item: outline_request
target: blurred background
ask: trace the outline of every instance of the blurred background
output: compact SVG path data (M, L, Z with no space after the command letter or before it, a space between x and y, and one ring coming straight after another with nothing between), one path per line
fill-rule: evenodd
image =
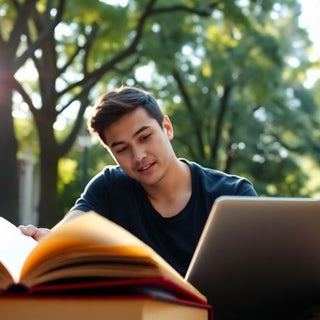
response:
M260 196L320 197L320 43L316 35L320 13L317 0L82 0L0 0L0 214L15 224L33 224L50 227L60 220L80 195L86 183L103 167L114 162L103 147L89 135L86 129L86 120L95 101L105 91L123 85L135 85L151 91L158 100L164 112L170 116L175 128L175 138L173 142L177 155L226 172L250 178Z

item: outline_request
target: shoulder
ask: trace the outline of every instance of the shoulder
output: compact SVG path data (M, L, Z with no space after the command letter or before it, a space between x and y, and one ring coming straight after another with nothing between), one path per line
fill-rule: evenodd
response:
M236 175L232 175L218 170L203 166L195 162L183 160L184 161L186 161L192 171L204 177L209 179L220 180L226 180L235 181L241 179L245 179L241 177Z
M121 179L129 179L128 175L127 175L119 165L107 165L107 166L103 168L100 172L95 175L92 180L96 180L109 179L116 179L114 180Z
M188 164L188 165L193 173L204 176L205 178L219 180L219 179L236 180L240 179L241 177L234 175L228 174L222 171L203 166L195 162L183 159L180 160L183 161Z
M192 173L193 178L200 183L207 189L216 193L223 195L257 195L251 182L247 178L236 175L230 174L214 169L203 166L195 162L189 161L182 159L184 161L188 164Z
M102 171L102 173L105 178L122 179L129 179L128 175L127 175L119 165L107 165Z
M119 165L108 165L93 177L89 183L88 182L87 188L107 188L112 185L112 189L116 188L117 186L121 187L127 184L132 180L122 169Z
M119 166L110 165L101 170L96 176L92 178L85 188L79 199L77 199L76 203L72 210L79 210L86 211L93 210L109 218L112 218L113 213L116 212L116 208L119 208L122 204L127 205L128 201L132 198L132 194L138 189L131 178L125 174Z

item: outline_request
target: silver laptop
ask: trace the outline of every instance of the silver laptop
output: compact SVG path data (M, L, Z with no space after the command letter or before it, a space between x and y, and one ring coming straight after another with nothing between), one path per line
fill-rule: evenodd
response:
M291 307L296 304L302 307L311 303L320 303L320 199L298 198L221 197L214 204L187 272L186 279L196 286L208 299L215 309L227 312L235 313L237 310L248 311L255 309L264 310L290 305Z

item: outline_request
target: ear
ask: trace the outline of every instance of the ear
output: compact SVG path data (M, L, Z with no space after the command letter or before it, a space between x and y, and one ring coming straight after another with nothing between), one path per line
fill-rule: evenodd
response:
M162 125L163 129L167 136L170 141L172 140L174 136L174 132L172 124L168 116L166 115L165 114L162 123Z

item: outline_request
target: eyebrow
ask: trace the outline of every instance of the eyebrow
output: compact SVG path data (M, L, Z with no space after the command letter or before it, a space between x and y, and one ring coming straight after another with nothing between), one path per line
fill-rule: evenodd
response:
M151 126L143 126L135 132L132 136L132 138L136 137L138 135L142 132L150 127ZM112 148L118 145L126 143L123 141L116 141L112 143L110 147Z

